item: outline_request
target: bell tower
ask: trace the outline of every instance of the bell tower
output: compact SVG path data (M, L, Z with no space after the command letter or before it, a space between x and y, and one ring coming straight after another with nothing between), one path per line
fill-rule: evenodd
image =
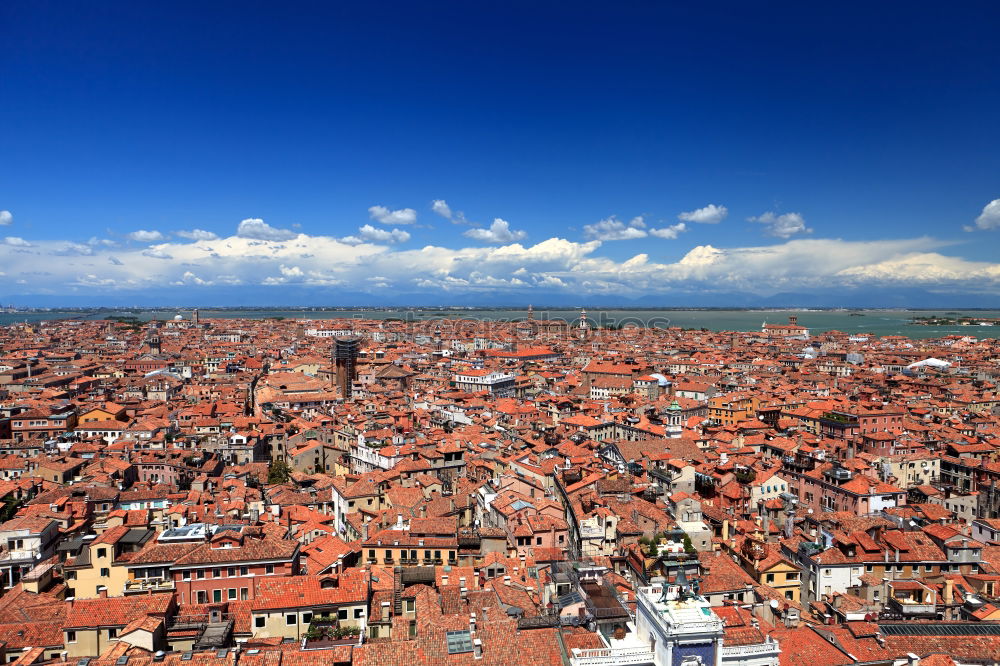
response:
M676 399L672 401L667 411L667 436L670 438L681 438L683 429L683 416L682 409Z

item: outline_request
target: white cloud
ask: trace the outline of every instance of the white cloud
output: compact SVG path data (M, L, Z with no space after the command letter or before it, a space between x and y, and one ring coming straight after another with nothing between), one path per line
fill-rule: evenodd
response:
M445 200L442 199L432 200L431 208L433 212L446 219L451 219L453 214L451 209Z
M725 206L710 204L706 206L692 211L683 212L678 215L678 219L686 222L690 222L706 224L717 224L727 217L729 211Z
M447 202L442 199L437 199L432 201L431 208L433 212L455 224L474 224L467 219L462 211L453 211Z
M383 224L397 224L401 225L412 224L416 222L417 216L416 211L411 208L407 208L392 210L384 206L378 205L369 207L368 211L371 219Z
M511 230L508 222L500 218L495 218L492 224L488 229L476 228L467 230L463 235L472 239L493 244L502 244L509 243L521 240L527 237L527 232L520 230Z
M550 275L546 275L537 279L535 283L536 287L564 289L568 284L558 277Z
M663 228L649 230L650 235L665 239L674 239L678 238L679 234L687 230L687 226L683 221Z
M803 216L799 213L795 212L778 215L770 211L758 216L748 218L748 221L758 223L765 225L765 233L772 236L786 239L798 233L811 233L813 229L807 228Z
M185 271L180 280L173 284L184 285L188 284L202 286L207 286L213 284L213 282L208 280L203 279L191 271Z
M873 263L847 268L838 272L837 276L858 284L932 285L973 281L987 284L1000 282L1000 265L986 262L974 262L955 257L944 256L935 252L915 252Z
M975 221L975 226L966 226L965 231L984 230L992 230L1000 228L1000 199L994 199L985 206L980 214Z
M32 247L31 243L19 237L8 236L4 238L3 244L15 247Z
M356 245L364 243L377 243L394 244L407 242L412 237L409 233L403 230L396 229L388 230L379 229L369 224L360 227L356 235L348 236L341 239L341 242L351 245Z
M201 241L202 240L218 240L218 235L213 232L195 228L197 229L176 231L176 235L182 238Z
M0 210L0 226L7 226L11 224L13 220L13 216L11 212L7 210Z
M601 241L611 241L643 238L647 236L646 226L642 216L634 217L628 224L612 216L596 223L584 225L584 236L589 239Z
M133 241L142 242L158 242L164 240L165 236L160 231L154 230L137 230L127 234L126 237Z
M944 254L947 242L926 238L857 242L827 239L799 238L752 247L720 248L709 245L693 246L679 261L663 262L644 252L624 259L601 256L602 240L577 241L553 237L528 246L517 242L449 247L397 247L388 242L368 241L353 245L333 237L301 234L281 240L264 240L233 235L210 242L177 239L152 246L125 246L117 248L32 238L30 249L0 243L0 264L10 285L25 280L24 293L67 293L74 288L92 288L98 293L133 292L139 301L148 290L166 287L180 289L235 287L248 290L261 285L295 284L314 289L334 287L374 294L388 284L401 295L429 289L451 294L483 294L483 299L501 292L523 292L525 300L534 288L574 296L587 294L628 297L698 291L742 292L759 294L886 285L942 289L1000 295L1000 263L975 262ZM406 231L383 229L371 224L356 235L389 234L398 239ZM649 235L669 235L671 227L660 230L623 223L621 229L636 229ZM477 230L497 239L512 231L508 225Z
M53 250L53 254L57 256L90 256L94 254L94 249L88 245L84 244L67 241L57 242Z
M259 218L249 218L241 221L237 230L237 236L243 238L270 241L275 241L290 240L297 237L297 233L290 230L277 228L271 226Z

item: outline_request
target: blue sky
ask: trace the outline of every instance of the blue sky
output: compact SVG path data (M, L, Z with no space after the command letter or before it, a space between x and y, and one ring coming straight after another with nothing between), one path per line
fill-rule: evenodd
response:
M789 299L808 306L866 295L896 306L907 301L999 305L1000 197L1000 55L993 32L1000 16L996 3L757 4L716 2L709 8L650 3L510 3L487 8L478 3L294 3L281 8L273 3L66 3L31 1L0 4L0 212L0 298L24 304L210 303L571 302L740 305Z

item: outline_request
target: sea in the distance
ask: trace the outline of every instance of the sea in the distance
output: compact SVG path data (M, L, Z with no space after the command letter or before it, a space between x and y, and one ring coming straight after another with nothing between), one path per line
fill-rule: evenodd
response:
M952 334L972 335L981 338L1000 337L1000 326L926 326L909 323L914 316L945 316L952 318L964 316L1000 319L1000 311L920 311L896 309L882 310L681 310L658 310L597 309L588 311L588 320L599 325L611 325L627 323L688 328L703 328L714 331L758 331L763 323L787 323L789 315L797 316L799 324L808 327L814 333L836 330L854 334L901 335L916 339L939 337ZM395 309L379 308L368 310L247 309L218 310L204 309L199 310L201 319L252 319L275 318L316 320L349 318L370 319L404 319L414 321L433 319L452 319L513 320L526 318L527 310L454 309L450 308ZM118 309L105 311L57 311L0 313L0 325L58 319L101 319L111 316L130 316L145 321L152 319L167 320L179 314L190 319L191 310L141 310L133 312ZM558 309L546 310L537 309L534 314L536 319L562 319L572 322L579 321L579 310Z

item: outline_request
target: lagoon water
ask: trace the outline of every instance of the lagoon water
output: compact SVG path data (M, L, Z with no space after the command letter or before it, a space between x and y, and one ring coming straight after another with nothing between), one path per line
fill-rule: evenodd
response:
M1000 311L922 311L900 310L657 310L597 309L588 311L588 320L600 325L627 323L660 326L677 326L687 328L704 328L715 331L748 331L759 330L763 322L786 323L790 315L797 315L799 324L809 327L813 333L835 330L851 333L870 333L876 335L902 335L913 338L930 338L953 334L967 334L979 337L1000 337L1000 326L922 326L908 323L913 316L967 316L1000 319ZM280 317L288 319L317 320L350 318L369 319L384 319L393 318L419 321L430 319L470 319L493 320L525 319L526 310L473 310L444 308L413 310L408 309L338 310L313 311L300 309L290 310L199 310L201 319L254 319ZM102 319L109 316L133 316L141 320L170 319L179 313L189 319L190 310L164 310L128 312L122 310L81 313L61 311L0 314L0 325L24 321L30 322L57 319ZM535 310L535 319L562 319L573 322L579 319L579 310Z

